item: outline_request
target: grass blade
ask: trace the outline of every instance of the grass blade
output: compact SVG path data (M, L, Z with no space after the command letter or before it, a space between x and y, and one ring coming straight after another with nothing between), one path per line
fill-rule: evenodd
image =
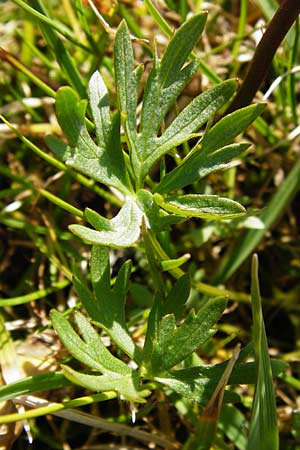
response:
M61 23L45 15L44 11L39 11L33 8L25 2L21 0L14 0L14 3L36 18L41 22L49 26L58 32L71 42L87 51L90 51L90 49L80 42L72 33L68 28Z
M197 433L197 438L201 444L196 448L199 450L209 450L211 447L215 438L218 420L223 401L226 386L231 373L234 366L238 358L240 351L240 344L234 351L233 355L226 368L215 390L213 395L200 418L200 424L199 429Z
M57 35L56 31L53 26L53 24L50 24L40 21L40 28L47 44L52 48L58 63L67 79L74 88L77 91L81 98L86 98L86 90L85 85L78 70L63 43L61 39ZM32 2L36 11L37 12L41 13L41 16L47 17L48 15L41 1L39 0L33 0Z
M23 304L35 301L40 299L44 299L47 296L59 290L63 289L70 284L70 280L63 280L61 281L53 282L51 286L31 293L16 297L10 298L0 298L0 307L9 306L14 306Z
M160 447L172 449L177 449L178 446L160 434L149 433L131 426L110 422L102 418L80 411L73 409L78 407L109 400L116 398L117 394L114 392L106 392L104 393L99 393L89 396L80 397L63 403L51 403L38 397L34 397L22 399L22 403L26 406L35 409L27 411L23 414L9 414L0 418L0 423L11 423L16 421L38 417L48 414L54 415L76 423L82 423L83 425L125 436L131 436L142 441L154 443Z
M252 271L251 291L252 303L253 325L253 334L255 358L257 367L257 380L253 405L248 445L246 450L255 450L259 448L261 450L277 450L279 447L275 395L273 383L271 366L268 351L266 334L262 315L261 302L258 277L258 260L257 255L254 255L252 261Z
M47 414L53 414L62 417L69 418L68 411L63 411L75 407L83 406L94 403L113 399L118 395L114 392L107 392L103 393L98 393L93 395L82 397L77 398L66 402L60 403L47 402L46 400L31 396L29 401L28 397L27 399L23 398L19 401L31 407L35 408L22 414L15 413L5 415L0 418L0 424L12 423L13 422L30 419L46 415ZM74 415L79 414L84 414L76 411L72 411ZM72 420L76 421L75 419Z
M23 395L27 395L36 392L43 391L47 391L51 389L56 389L67 386L71 386L71 382L65 378L62 372L49 372L47 373L39 374L28 377L0 387L0 401L10 400Z

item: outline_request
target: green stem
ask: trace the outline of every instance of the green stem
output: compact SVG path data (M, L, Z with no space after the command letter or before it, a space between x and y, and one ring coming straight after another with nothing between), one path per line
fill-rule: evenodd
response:
M161 30L167 37L171 37L173 33L173 30L161 15L157 9L156 9L151 0L144 0L144 2L148 10L148 11L155 21Z
M195 288L200 292L206 295L219 297L218 296L228 297L229 299L241 302L248 303L250 302L250 295L240 292L231 291L226 289L220 288L204 283L197 281L192 283ZM151 241L151 244L158 258L162 261L170 259L166 252L165 252L156 238L153 233L148 232L148 236ZM174 278L178 279L182 277L185 273L183 270L177 267L169 270L168 271Z
M0 307L9 306L14 306L23 304L41 299L59 290L63 289L70 284L70 280L61 280L63 281L54 282L50 287L33 292L25 295L12 298L0 298Z
M142 228L143 240L146 254L148 261L152 277L155 284L157 290L164 299L165 297L165 292L164 283L159 268L155 254L155 249L153 244L154 242L154 237L152 237L153 233L145 227L147 226L143 221Z
M33 8L22 0L13 0L17 5L42 22L48 25L57 31L67 39L71 42L77 46L90 53L91 49L78 40L67 27L45 15Z
M44 189L39 189L38 192L43 196L49 200L51 202L61 208L78 217L82 219L84 219L84 212L80 210L72 205L56 196L48 191Z
M13 67L18 70L25 75L48 96L55 98L56 94L56 92L38 77L33 74L32 71L23 64L16 58L8 52L2 48L0 46L0 59L7 62L8 63Z
M233 59L237 59L238 54L239 52L241 41L245 33L245 29L247 22L248 2L248 0L241 0L240 9L240 16L239 20L238 29L235 42L233 47L232 52Z
M79 398L62 403L48 403L44 406L39 407L21 414L19 413L8 414L3 416L0 419L0 423L3 424L11 423L23 420L30 419L46 415L47 414L54 414L60 411L65 410L72 408L86 405L97 402L113 399L118 395L114 392L106 392L104 393L100 393L89 396Z

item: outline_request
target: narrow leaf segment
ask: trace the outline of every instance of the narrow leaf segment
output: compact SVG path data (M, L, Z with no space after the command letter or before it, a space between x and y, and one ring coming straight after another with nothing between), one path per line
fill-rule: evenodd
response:
M264 324L262 315L261 302L258 277L258 260L257 255L254 255L252 261L251 294L252 302L253 324L253 337L256 367L257 367L257 378L255 391L247 450L255 450L258 448L262 450L278 450L279 446L275 395L270 361Z

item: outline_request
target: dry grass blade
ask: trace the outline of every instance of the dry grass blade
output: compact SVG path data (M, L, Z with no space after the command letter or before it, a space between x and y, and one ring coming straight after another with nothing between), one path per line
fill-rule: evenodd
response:
M226 386L229 378L231 374L233 368L239 356L241 347L239 343L233 353L232 357L229 362L216 388L214 393L200 418L200 427L198 436L201 443L198 450L209 450L214 440L218 421L223 401Z

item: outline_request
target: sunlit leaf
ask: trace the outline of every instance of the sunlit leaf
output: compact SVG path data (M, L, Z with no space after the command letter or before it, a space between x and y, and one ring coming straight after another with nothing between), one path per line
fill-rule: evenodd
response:
M164 198L158 194L154 194L154 199L162 208L171 213L175 214L184 215L187 217L195 217L205 219L230 219L243 216L246 212L243 206L237 202L230 199L221 197L214 195L208 195L192 194L174 197Z
M99 75L94 75L91 80L90 87L90 95L93 111L98 128L97 133L99 144L97 145L92 139L86 128L85 115L87 104L85 100L80 100L75 92L69 87L63 87L57 92L56 101L56 112L58 120L69 142L69 146L62 144L58 144L57 139L48 138L48 142L51 148L65 161L67 165L83 173L93 179L109 186L112 186L127 194L130 188L120 144L119 131L119 125L117 117L110 123L105 104L106 92L103 88L103 84ZM96 111L98 105L99 111Z
M209 401L226 367L227 361L226 362L207 366L207 365L184 369L167 371L165 374L155 377L155 379L173 390L179 394L193 401L196 401L204 405ZM241 363L240 361L233 369L228 381L228 385L249 384L255 384L256 380L256 368L254 362ZM280 361L272 360L271 364L273 376L276 376L286 370L286 364Z
M86 208L85 215L87 219L97 230L94 230L85 226L75 224L69 226L70 230L76 235L88 243L92 244L103 245L114 247L128 247L134 245L138 240L140 236L140 230L143 214L142 210L139 208L134 198L128 196L124 204L118 214L111 220L104 218L94 211Z
M136 402L143 402L145 401L138 391L138 385L139 379L137 373L132 372L131 374L121 376L116 374L95 375L91 375L79 372L67 366L62 365L62 369L65 377L74 383L96 392L115 391L124 397L125 400ZM150 393L148 391L143 391L144 396Z
M62 314L54 310L51 313L51 318L54 328L65 346L72 355L74 357L89 367L102 373L118 373L123 375L131 373L131 369L127 365L117 358L114 357L104 345L101 339L89 322L81 313L76 312L75 317L78 328L82 334L82 338L78 335L69 322Z
M144 151L142 174L144 178L156 161L173 148L194 137L199 128L206 123L209 119L213 119L215 114L232 96L236 88L236 80L228 80L201 94L191 101L191 103L184 108L173 121L162 135L153 139L151 143L147 145L147 149Z
M134 62L133 51L129 31L125 21L122 21L117 31L114 48L114 68L115 74L116 90L121 118L122 123L126 131L131 154L133 169L136 173L136 168L139 163L139 157L137 148L136 111L138 95L138 86L142 71L142 67L138 66L134 69Z
M154 201L154 197L152 193L144 189L140 189L137 193L137 200L140 207L144 212L145 216L147 219L147 225L155 232L168 229L170 225L178 223L186 219L185 216L181 216L173 214L168 213L157 205L158 204Z
M214 172L227 169L232 165L232 161L249 149L250 145L243 143L236 144L231 144L221 148L209 154L206 154L201 147L185 159L174 169L163 177L159 185L157 186L156 191L160 193L167 193L175 189L184 187L205 177Z

